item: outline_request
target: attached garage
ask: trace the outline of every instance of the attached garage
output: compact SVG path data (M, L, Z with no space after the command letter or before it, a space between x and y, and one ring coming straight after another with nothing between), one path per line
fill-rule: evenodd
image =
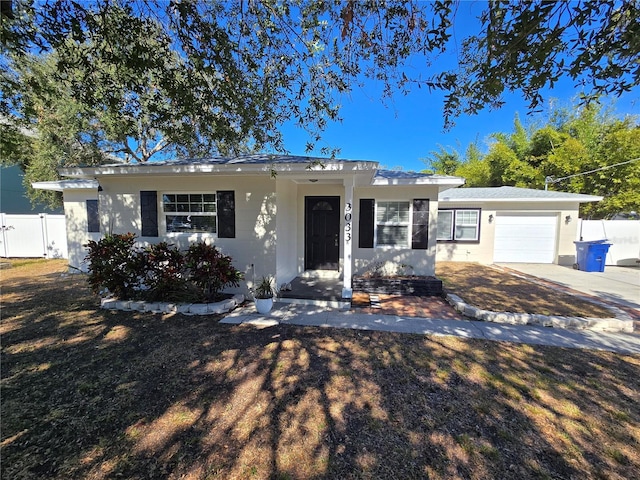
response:
M558 216L554 214L546 215L541 214L533 215L523 215L504 213L497 213L495 220L494 262L499 263L554 263L556 256L557 232Z
M460 261L486 263L542 263L568 265L575 263L576 250L574 245L578 232L580 203L601 201L602 197L564 192L539 190L505 186L501 187L455 188L440 192L438 206L437 261ZM474 212L474 216L467 213Z

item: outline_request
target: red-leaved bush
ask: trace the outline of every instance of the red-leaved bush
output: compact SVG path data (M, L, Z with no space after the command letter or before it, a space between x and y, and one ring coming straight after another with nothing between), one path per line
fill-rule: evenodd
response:
M143 248L134 246L136 237L133 233L105 235L100 241L90 241L85 245L88 249L88 254L85 260L89 263L89 273L88 282L93 292L97 293L105 289L118 298L125 299L159 300L183 302L212 301L219 297L224 288L232 286L238 287L243 274L233 266L231 257L224 255L214 246L201 242L192 244L184 254L174 246L163 242Z

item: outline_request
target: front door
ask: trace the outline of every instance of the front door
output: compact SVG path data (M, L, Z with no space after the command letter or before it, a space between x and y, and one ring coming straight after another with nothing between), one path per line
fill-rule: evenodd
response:
M338 270L340 233L340 197L334 196L314 197L305 197L305 269L319 269Z

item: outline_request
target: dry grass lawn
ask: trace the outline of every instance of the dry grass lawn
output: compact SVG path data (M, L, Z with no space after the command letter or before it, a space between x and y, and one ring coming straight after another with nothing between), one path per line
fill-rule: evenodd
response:
M495 479L627 479L636 477L640 469L640 356L441 337L284 326L264 329L218 324L219 317L190 317L101 311L79 275L61 277L63 261L28 263L0 272L2 292L2 397L2 479L180 479L383 479L388 478Z
M485 310L536 314L604 318L612 317L611 311L603 306L595 304L546 285L530 282L516 276L494 268L475 263L459 262L438 262L436 268L436 276L441 279L448 292L458 295L468 303Z

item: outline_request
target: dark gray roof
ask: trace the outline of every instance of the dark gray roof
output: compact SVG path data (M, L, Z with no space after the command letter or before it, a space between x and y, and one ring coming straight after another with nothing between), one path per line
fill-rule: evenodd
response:
M300 164L350 162L364 162L374 164L379 163L374 161L331 158L274 154L252 154L233 157L188 158L159 161L150 161L145 163L129 164L118 164L112 166L129 166L133 165L140 166L155 166L188 165L228 165L243 164L247 165L252 164L270 164L289 163Z
M439 201L454 200L496 201L505 200L551 200L594 201L601 200L602 197L564 192L539 190L533 189L508 186L501 187L459 188L450 189L440 192L439 197Z

